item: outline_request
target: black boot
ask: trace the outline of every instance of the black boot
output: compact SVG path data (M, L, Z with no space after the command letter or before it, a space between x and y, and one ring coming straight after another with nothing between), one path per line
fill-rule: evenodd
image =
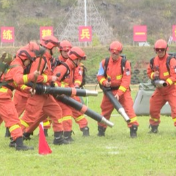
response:
M103 126L98 126L98 132L99 133L96 135L100 137L105 136L105 134L106 128L102 127Z
M33 132L29 133L28 132L24 132L23 135L23 140L30 140L32 138L29 136L33 135Z
M158 125L154 126L155 125L150 125L149 128L151 127L151 131L150 129L149 133L156 133L154 134L158 133Z
M83 136L90 136L89 131L89 127L86 126L86 127L79 129L83 132Z
M68 141L64 139L63 134L63 132L54 132L54 139L53 144L56 145L69 144L69 142Z
M9 128L6 128L5 137L10 137L10 133Z
M132 138L136 138L137 136L137 132L138 126L134 125L131 127L130 128L130 137Z
M15 139L14 141L11 137L10 140L9 147L15 147L16 145Z
M24 151L29 150L34 150L34 148L33 147L25 146L23 143L23 137L18 137L15 142L16 142L16 147L15 145L16 150L20 151L20 150Z
M48 129L44 129L44 133L45 137L48 137Z
M69 143L74 141L71 136L72 135L72 131L65 131L64 134L64 139L69 142Z

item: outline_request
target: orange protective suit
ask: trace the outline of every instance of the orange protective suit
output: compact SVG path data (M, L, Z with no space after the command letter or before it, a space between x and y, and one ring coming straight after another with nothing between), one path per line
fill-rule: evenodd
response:
M174 126L176 126L176 105L175 107L176 99L176 84L175 86L176 80L176 61L174 58L170 60L170 70L167 69L166 62L168 56L167 52L166 55L163 57L165 58L159 59L157 55L154 59L153 65L152 69L150 65L148 65L147 72L148 76L152 81L154 78L154 72L156 68L159 72L159 78L160 80L164 80L167 84L167 86L166 87L156 88L153 94L150 99L150 113L151 117L149 121L150 125L157 126L159 125L160 121L160 111L163 106L166 102L168 102L171 108L171 115L174 122Z
M66 105L63 103L59 101L58 101L62 109L63 121L63 125L64 131L72 131L72 117L74 118L75 122L79 125L80 129L82 129L88 125L88 122L84 115L80 112L71 107ZM78 75L79 67L76 67L76 69L74 65L68 58L65 62L68 66L70 71L69 76L68 74L62 82L62 79L64 75L67 71L67 68L63 65L57 66L54 70L54 75L58 74L59 72L60 76L58 80L58 83L59 85L61 81L61 86L64 87L75 87L74 82L75 74L77 74L76 78L78 79ZM72 97L72 98L80 102L81 102L81 99L78 97L76 96ZM63 60L60 55L59 59L62 60ZM81 83L81 80L80 81Z
M22 137L22 130L20 126L20 121L18 117L18 113L17 112L14 104L12 100L12 94L13 88L17 88L22 91L30 93L29 92L29 90L30 88L22 84L25 84L35 79L34 76L33 72L29 73L31 74L23 75L24 67L22 60L20 58L16 57L11 63L11 65L17 65L9 70L2 78L3 81L9 81L9 80L13 81L6 86L2 86L0 89L0 118L5 122L5 126L10 129L9 130L11 134L11 136L15 141L18 137Z
M21 122L23 131L27 128L36 120L45 114L49 115L51 119L55 124L53 127L54 132L58 132L63 131L62 122L62 109L53 97L52 95L35 95L28 97L28 98L25 111L23 117L22 115ZM42 75L39 75L37 81L39 83L46 84L51 82L52 74L51 65L50 60L52 56L48 53L45 53L42 60L40 68ZM39 58L37 58L33 64L32 64L30 72L31 72L37 68L39 63Z
M17 111L19 118L21 116L23 112L24 112L28 97L31 96L30 94L16 90L15 91L13 98L13 101L15 105L15 107Z
M131 72L131 68L130 63L129 61L126 61L125 68L123 73L122 75L121 66L121 61L122 57L121 56L115 61L113 61L112 57L110 57L108 65L106 75L107 73L107 78L104 75L104 68L105 60L104 58L100 64L100 65L97 77L98 82L102 85L105 86L107 79L109 79L111 80L111 84L112 92L114 96L115 96L117 93L119 97L119 101L125 110L125 111L131 120L131 122L127 123L127 124L129 128L133 126L131 125L136 125L136 126L140 125L138 124L136 115L133 109L133 102L130 91ZM105 118L109 120L112 112L114 110L114 106L113 105L110 101L108 97L104 94L103 97L101 104L101 108L102 112L101 113ZM105 124L99 123L98 122L98 126L103 127L105 130L107 126Z

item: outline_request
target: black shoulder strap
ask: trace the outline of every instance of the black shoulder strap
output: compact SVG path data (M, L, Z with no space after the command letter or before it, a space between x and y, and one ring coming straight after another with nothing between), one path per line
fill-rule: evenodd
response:
M170 55L167 57L166 64L166 66L169 73L170 71L170 60L174 57Z
M126 56L121 54L122 59L121 62L121 73L123 74L125 68L126 60L127 62Z
M150 59L150 67L153 71L154 59L155 57L154 57Z
M60 61L60 64L66 67L67 69L67 70L63 76L61 80L62 82L65 78L65 77L69 75L70 74L70 70L68 66L65 62Z
M105 60L104 67L104 76L107 77L107 74L106 74L109 61L110 58L106 58Z
M126 56L121 54L122 59L121 62L121 70L122 74L123 74L126 62L127 61ZM106 74L109 61L110 58L106 58L105 60L104 69L104 76L107 77L107 74Z

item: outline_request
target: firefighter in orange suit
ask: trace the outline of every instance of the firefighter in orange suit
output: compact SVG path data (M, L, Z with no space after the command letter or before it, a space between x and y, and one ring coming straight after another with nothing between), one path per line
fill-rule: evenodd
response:
M39 50L39 46L35 43L31 42L29 44L24 47L20 48L20 49L14 59L11 63L8 71L2 75L1 80L1 82L6 82L6 84L1 87L0 90L0 118L5 122L5 126L9 129L11 136L12 141L10 142L9 147L15 147L17 151L18 150L30 150L34 148L23 145L23 135L22 130L20 126L20 121L18 117L18 114L15 108L15 106L12 100L12 97L14 88L18 89L25 92L30 92L31 88L24 85L30 81L34 81L35 77L39 75L38 71L31 72L30 74L23 74L25 68L32 63L32 58L36 56L34 51Z
M21 123L23 131L25 132L25 129L32 125L37 119L46 114L51 118L54 123L53 127L54 133L54 137L53 144L57 145L66 144L67 144L63 137L62 115L62 110L61 108L52 95L46 95L44 94L40 95L36 94L33 96L28 97L28 98L24 114L21 119ZM55 48L59 46L59 43L57 38L53 36L45 36L40 42L40 43L46 50L45 54L43 55L40 67L40 70L42 75L39 75L37 79L37 83L43 84L47 84L57 80L57 76L53 76L53 71L52 73L50 58L51 60ZM37 68L39 64L39 62L41 58L37 58L30 68L30 72Z
M105 65L105 59L102 60L100 64L99 70L97 75L97 79L100 85L110 88L113 94L121 104L125 110L131 121L127 124L130 129L130 135L132 138L137 137L137 134L138 124L136 115L133 109L133 102L130 91L131 72L131 68L130 63L127 59L125 66L123 73L122 74L121 65L121 61L122 57L120 55L122 52L122 48L123 50L122 44L118 41L113 41L110 45L109 49L110 53L109 63L108 64L106 74L108 76L105 76L104 63ZM114 107L113 105L105 94L104 95L101 104L102 115L109 120ZM105 131L107 126L101 123L98 123L98 136L105 136Z
M64 63L64 65L61 64L54 69L54 73L55 75L59 74L60 75L58 79L59 82L61 82L61 86L64 87L75 87L74 82L74 75L75 67L76 69L79 65L81 60L85 59L85 54L83 50L78 47L72 47L68 53L68 58ZM64 136L66 140L70 141L74 140L71 138L72 128L72 116L76 122L77 123L79 124L80 129L83 133L83 136L89 136L89 133L88 122L84 115L80 112L71 107L64 104L60 101L58 101L60 105L62 108L63 118ZM80 102L80 98L76 96L75 96L71 98L73 98L78 101ZM62 46L62 43L59 45ZM68 73L68 74L65 73L69 72Z
M171 108L171 115L174 122L174 126L176 126L176 87L175 83L176 81L176 60L175 58L171 58L169 65L169 67L167 67L167 61L168 55L167 51L168 47L166 40L160 39L155 42L154 49L156 53L156 55L153 60L153 64L151 61L149 65L148 64L147 72L148 76L153 82L156 87L156 88L153 94L150 99L150 117L149 121L151 129L150 133L157 133L158 131L158 127L160 123L160 111L166 102L168 102ZM159 81L157 80L164 81L165 84L155 84L155 81ZM164 85L166 86L161 86Z

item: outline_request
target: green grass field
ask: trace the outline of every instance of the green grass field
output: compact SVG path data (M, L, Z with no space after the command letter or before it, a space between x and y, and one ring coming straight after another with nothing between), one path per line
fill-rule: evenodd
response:
M5 129L4 124L1 125L0 132L1 139L0 152L0 159L1 163L0 170L0 176L36 176L40 175L49 176L122 176L175 176L176 174L175 164L176 158L176 130L173 124L171 117L162 116L158 134L149 134L149 122L148 124L149 116L142 116L138 117L139 124L140 124L138 132L138 138L132 140L129 136L129 130L123 119L115 110L112 115L111 120L115 124L113 128L108 128L105 137L97 137L97 122L88 117L90 132L90 137L82 137L82 132L79 131L78 125L74 123L73 128L74 133L73 137L75 141L69 145L56 146L52 144L53 138L53 133L51 128L49 131L49 137L47 137L48 144L52 150L52 154L46 155L38 155L38 128L35 132L30 141L25 141L25 144L36 147L33 151L20 152L8 147L9 139L4 137ZM102 93L99 93L98 97L88 97L88 107L100 114L100 105ZM138 87L132 87L133 92L132 95L134 99Z

